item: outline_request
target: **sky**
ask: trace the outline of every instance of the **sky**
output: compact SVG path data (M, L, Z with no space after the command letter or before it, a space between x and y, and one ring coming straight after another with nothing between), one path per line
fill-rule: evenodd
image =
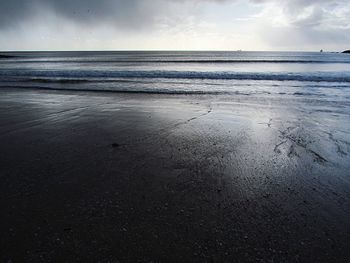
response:
M0 0L0 51L11 50L250 50L317 51L321 49L328 51L341 51L350 48L350 0L345 0Z

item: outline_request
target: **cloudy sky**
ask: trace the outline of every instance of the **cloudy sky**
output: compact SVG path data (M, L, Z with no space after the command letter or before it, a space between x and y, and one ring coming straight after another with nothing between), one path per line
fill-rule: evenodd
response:
M239 50L320 50L338 51L350 48L350 0L345 0L0 0L0 50L156 50Z

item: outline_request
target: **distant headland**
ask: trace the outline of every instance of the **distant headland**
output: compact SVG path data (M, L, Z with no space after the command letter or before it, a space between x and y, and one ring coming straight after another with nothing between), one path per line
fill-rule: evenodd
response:
M346 53L350 54L350 50L345 50L347 51L343 51L342 53Z

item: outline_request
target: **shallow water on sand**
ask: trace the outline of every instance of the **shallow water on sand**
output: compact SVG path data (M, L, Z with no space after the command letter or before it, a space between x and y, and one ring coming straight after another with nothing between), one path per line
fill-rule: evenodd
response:
M168 261L170 254L175 261L252 262L345 262L349 257L349 211L350 127L348 106L329 101L327 105L311 98L283 100L276 98L257 98L253 96L136 94L16 89L0 90L1 197L0 252L3 261L101 261Z

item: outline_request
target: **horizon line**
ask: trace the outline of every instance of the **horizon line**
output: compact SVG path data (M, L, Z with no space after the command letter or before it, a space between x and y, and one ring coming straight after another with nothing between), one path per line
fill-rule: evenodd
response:
M79 50L75 49L67 50L62 50L54 49L56 50L51 50L47 49L49 50L0 50L0 53L19 52L313 52L336 53L340 53L344 51L338 51L317 50L247 50L237 49L233 50L215 49L210 50L206 49L192 49L194 50L188 49L133 49L102 49L98 50L90 49L83 50L85 49Z

